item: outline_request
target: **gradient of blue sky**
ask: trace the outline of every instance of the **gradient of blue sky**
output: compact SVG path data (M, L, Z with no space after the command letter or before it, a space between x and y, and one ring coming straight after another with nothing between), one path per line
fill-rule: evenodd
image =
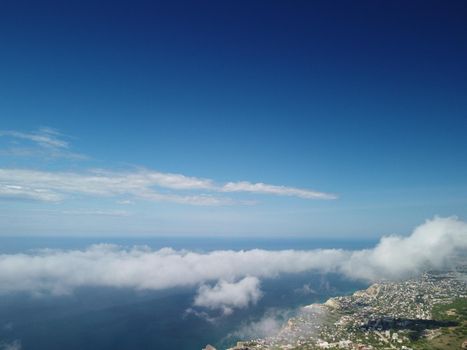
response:
M239 203L223 206L196 206L159 200L146 200L129 195L123 198L68 193L62 201L51 202L5 197L0 202L0 234L5 235L25 234L104 235L182 234L203 235L291 235L357 237L409 231L423 220L436 215L456 215L466 219L467 199L467 4L463 1L295 1L200 1L193 2L93 1L7 1L0 4L0 154L0 168L84 174L95 168L122 173L145 169L213 180L217 185L240 181L259 182L337 194L337 200L321 200L253 193L226 193ZM35 134L42 127L53 128L64 135L54 135L70 145L59 149L62 154L12 133ZM121 204L131 198L132 204Z

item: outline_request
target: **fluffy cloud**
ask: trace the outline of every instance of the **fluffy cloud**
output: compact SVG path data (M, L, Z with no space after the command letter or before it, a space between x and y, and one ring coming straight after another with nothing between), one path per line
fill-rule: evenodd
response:
M259 278L248 276L235 283L236 282L230 283L226 281L222 280L212 287L203 284L199 289L194 301L194 305L204 307L211 309L222 309L224 314L228 315L232 312L234 308L245 308L251 304L255 304L261 297L262 293L260 289L260 283Z
M259 279L289 273L295 273L307 271L338 272L350 277L368 280L395 279L417 274L426 269L447 266L452 256L467 249L467 223L454 218L436 218L421 225L408 237L392 236L382 238L378 245L372 249L353 251L333 249L302 251L294 250L272 251L256 249L245 251L220 250L207 253L199 253L187 251L177 251L167 248L154 251L148 248L123 249L112 245L96 245L84 250L47 250L25 254L0 254L0 292L26 291L43 293L48 292L59 294L68 293L81 286L100 286L158 290L175 287L192 286L201 286L195 301L197 305L209 307L241 307L260 298ZM219 281L213 288L204 284Z
M454 253L466 251L467 247L467 224L454 217L448 218L435 218L416 228L409 237L394 236L383 237L377 246L372 249L353 252L349 259L340 269L344 273L353 277L372 280L380 278L394 279L415 274L425 268L445 266Z

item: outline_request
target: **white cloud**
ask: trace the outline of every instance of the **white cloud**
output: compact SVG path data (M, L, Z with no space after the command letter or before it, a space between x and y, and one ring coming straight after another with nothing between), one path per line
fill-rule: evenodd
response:
M47 201L60 201L71 195L80 195L104 197L119 196L126 196L153 201L163 201L195 205L208 205L212 206L238 204L248 204L252 202L240 201L235 201L229 198L216 196L211 193L220 192L234 192L225 190L225 186L217 186L213 180L186 176L181 174L167 173L142 169L131 172L116 172L100 170L95 170L87 172L56 172L22 169L10 169L0 168L0 197L16 198L26 198ZM170 193L155 191L155 187L177 191L202 190L210 193L192 194ZM281 187L292 195L293 191L300 191L305 193L307 191L285 187ZM278 186L263 185L271 187ZM302 196L297 192L297 196Z
M269 251L257 249L242 251L219 250L207 253L199 253L187 251L177 251L167 248L155 251L148 248L137 247L127 250L111 245L96 245L84 250L70 250L64 251L48 250L26 254L0 254L0 292L28 291L35 293L49 292L58 294L71 292L74 288L86 286L127 287L127 288L160 290L174 287L197 286L212 282L219 281L219 286L212 288L207 287L201 291L220 298L223 293L241 286L251 291L251 284L229 284L247 277L258 278L272 277L282 274L308 271L333 272L342 273L351 278L359 278L371 281L381 279L395 279L417 274L428 268L438 268L448 264L452 255L467 250L467 223L454 218L436 218L421 225L408 237L393 236L384 238L374 249L355 251L348 251L335 249L300 251L295 250ZM253 279L246 279L251 283Z
M28 140L33 142L43 147L58 148L63 148L65 149L69 147L68 142L60 139L61 134L55 130L50 128L41 128L34 132L27 133L23 132L13 131L0 131L0 136L7 136L20 139Z
M8 137L20 141L25 141L31 143L37 147L33 148L23 144L19 146L11 147L0 152L4 154L16 156L38 156L58 158L83 159L87 158L86 156L69 151L69 143L63 139L63 135L56 130L48 127L44 127L32 132L23 132L10 130L0 131L0 137Z
M276 309L271 309L266 312L261 319L243 324L235 331L229 334L225 339L249 339L268 338L276 344L286 345L295 342L301 338L308 338L314 336L321 327L327 313L327 309L319 305L314 304L294 310ZM306 320L306 322L293 322L296 319Z
M297 313L298 311L278 309L269 309L260 319L248 322L244 322L238 329L227 335L226 339L255 339L262 338L262 339L270 337L279 333L285 322Z
M142 169L134 171L113 171L97 170L77 172L43 171L28 169L0 169L0 197L31 199L46 201L59 201L65 199L67 195L112 196L125 195L153 201L164 201L184 204L213 206L237 204L254 204L251 200L235 201L231 199L211 194L238 192L292 196L307 199L336 199L336 195L304 189L260 183L240 182L230 182L223 184L217 184L211 179L192 177L174 173L167 173ZM9 130L0 132L0 137L6 137L14 140L14 146L0 151L0 155L17 156L36 156L54 158L85 159L83 155L71 152L69 143L64 139L64 135L52 128L41 128L35 131L27 132ZM184 194L155 191L153 187L177 191L196 190L210 193ZM118 198L123 202L129 198Z
M283 186L272 185L261 183L252 183L245 181L240 182L228 182L222 187L222 191L227 192L249 192L256 193L277 195L286 196L293 196L305 199L335 199L338 197L336 195L327 193L314 191L310 190L291 187Z
M225 315L231 314L235 308L245 308L251 304L255 304L261 297L262 293L260 289L260 282L258 278L249 276L237 282L230 283L224 280L219 281L215 286L202 285L199 289L194 301L194 305L204 307L211 309L221 309Z
M453 253L466 251L467 247L467 223L461 221L454 217L442 218L437 217L416 228L409 237L393 236L383 237L377 246L372 249L358 251L352 254L349 261L340 269L345 273L354 277L368 279L389 278L395 278L416 273L425 267L440 267L446 264Z
M134 202L130 200L120 200L116 201L117 204L124 205L130 205L134 204Z
M97 170L88 173L66 172L52 172L18 169L0 169L0 197L6 197L13 198L16 194L18 198L26 198L49 201L56 201L64 199L68 195L80 195L106 197L128 195L137 198L158 201L167 201L185 204L202 205L218 205L233 204L232 200L204 194L196 195L183 195L171 193L160 193L153 190L154 186L170 189L208 189L212 188L211 181L182 175L144 170L140 170L133 172L112 172Z
M8 254L0 255L0 291L51 291L57 293L68 291L81 286L95 286L126 287L138 289L152 289L157 290L181 286L195 286L206 282L219 280L234 281L248 276L263 277L272 277L282 273L290 273L304 271L311 269L332 270L343 261L348 252L336 250L298 251L289 250L283 251L269 251L261 250L237 251L221 250L203 254L187 251L177 251L167 248L155 251L138 247L127 250L111 245L102 244L92 246L85 250L56 251L48 250L32 254Z
M33 188L23 185L4 184L0 183L0 197L6 198L17 199L27 199L43 201L48 202L56 202L62 200L63 196L58 193L42 188Z

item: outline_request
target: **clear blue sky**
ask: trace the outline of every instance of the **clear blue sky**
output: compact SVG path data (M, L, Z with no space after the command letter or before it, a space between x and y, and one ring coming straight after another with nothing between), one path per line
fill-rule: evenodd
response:
M467 3L463 1L243 1L18 1L0 3L0 235L229 235L371 237L389 233L408 233L414 226L435 215L467 217Z

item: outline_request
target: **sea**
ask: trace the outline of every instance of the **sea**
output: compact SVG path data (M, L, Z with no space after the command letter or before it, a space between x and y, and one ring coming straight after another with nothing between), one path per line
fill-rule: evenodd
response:
M337 274L328 274L307 272L287 275L261 280L263 296L256 304L244 309L239 309L229 315L209 318L190 311L197 288L175 288L159 291L139 291L128 289L94 287L81 288L68 295L36 295L29 293L0 294L0 349L25 350L98 350L142 350L203 349L208 343L219 349L225 349L246 338L264 337L269 330L257 325L280 326L302 306L322 302L333 296L350 294L357 290L368 287L366 283L349 279ZM213 237L102 238L14 237L0 237L0 254L26 253L38 249L84 249L93 244L108 243L126 247L146 245L153 249L168 247L178 250L205 252L217 250L246 250L258 248L267 250L337 248L352 250L368 248L375 245L376 240L353 240L294 238L237 238Z

